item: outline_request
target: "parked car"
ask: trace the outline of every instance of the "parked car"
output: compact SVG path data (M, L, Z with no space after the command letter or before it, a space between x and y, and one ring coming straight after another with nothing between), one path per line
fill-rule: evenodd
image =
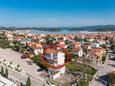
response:
M26 59L28 56L25 54L24 53L21 57L21 59Z
M39 72L44 70L40 68L41 69L36 70Z
M30 65L32 65L32 61L28 61L26 62Z

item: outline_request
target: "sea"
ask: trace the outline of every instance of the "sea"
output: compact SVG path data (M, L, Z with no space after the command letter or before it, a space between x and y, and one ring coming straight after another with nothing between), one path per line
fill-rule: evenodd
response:
M67 30L57 31L52 32L54 31L44 31L34 30L30 30L25 32L27 34L73 34L86 33L91 33L93 32L85 31L71 31Z

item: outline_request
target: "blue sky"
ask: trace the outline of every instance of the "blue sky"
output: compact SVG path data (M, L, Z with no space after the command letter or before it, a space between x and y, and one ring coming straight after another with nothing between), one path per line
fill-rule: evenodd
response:
M24 27L28 26L43 27L43 26L50 27L54 26L55 27L59 26L63 27L68 26L82 26L91 25L110 24L115 24L115 0L0 0L0 26L21 26L19 27L26 26Z

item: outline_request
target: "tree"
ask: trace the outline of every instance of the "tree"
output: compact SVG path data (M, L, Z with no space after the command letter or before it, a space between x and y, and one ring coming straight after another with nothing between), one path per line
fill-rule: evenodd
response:
M3 48L9 48L10 47L9 43L6 39L2 38L0 41L0 47Z
M31 86L31 81L29 76L27 79L26 86Z
M112 43L111 49L114 51L115 51L115 43Z
M53 44L54 39L49 35L47 35L46 39L46 43L49 44Z
M1 70L1 76L5 77L4 76L4 69L2 65Z
M109 73L106 75L108 76L108 80L109 84L115 84L115 74Z
M87 53L88 51L88 49L83 47L83 52Z
M7 78L8 78L8 69L6 68L4 77Z
M75 59L75 55L72 53L70 53L70 61L72 61L72 59Z
M107 45L105 44L103 44L99 46L101 46L101 47L106 49L107 47Z
M82 39L77 37L74 37L74 40L78 41L82 41Z
M106 55L102 56L102 62L104 63L106 60Z
M71 42L67 40L64 42L69 45L71 44Z

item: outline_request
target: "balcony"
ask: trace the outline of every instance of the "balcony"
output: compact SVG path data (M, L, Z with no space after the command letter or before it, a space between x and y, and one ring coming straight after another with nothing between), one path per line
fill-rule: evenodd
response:
M45 58L45 61L49 63L57 63L57 59L51 59L47 58L49 59Z
M45 55L45 60L49 62L57 62L57 56L47 55Z

